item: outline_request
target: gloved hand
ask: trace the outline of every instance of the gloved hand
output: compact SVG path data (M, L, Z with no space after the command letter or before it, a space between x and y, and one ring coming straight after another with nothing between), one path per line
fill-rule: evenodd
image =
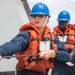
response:
M72 44L64 44L65 48L69 51L72 51L70 50L74 49L74 45Z

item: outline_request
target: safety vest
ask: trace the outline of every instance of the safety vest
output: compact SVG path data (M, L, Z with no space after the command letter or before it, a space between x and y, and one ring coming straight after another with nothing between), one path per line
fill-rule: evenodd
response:
M71 29L75 30L75 23L74 23L71 28Z
M75 33L75 24L73 24L71 28L73 30L74 30ZM75 39L73 39L73 42L75 42ZM74 32L74 36L75 38L75 34Z
M74 49L75 41L74 43L75 35L75 31L71 29L72 25L68 25L70 26L64 31L64 33L60 30L58 26L55 27L53 33L53 35L59 39L60 41L64 43L65 44L63 45L68 44L70 48L72 45Z
M47 26L45 29L43 36L41 34L37 28L33 25L30 23L23 25L20 29L20 31L27 30L30 34L30 42L28 48L25 50L24 50L21 52L16 53L16 55L32 54L38 54L39 53L39 49L41 49L40 45L40 41L46 43L48 40L48 42L52 39L49 37L53 37L50 35L50 30ZM26 69L39 72L45 73L46 69L50 69L54 67L51 61L49 59L48 61L42 60L38 57L39 60L37 64L35 61L32 61L28 62L27 60L31 59L30 58L30 56L26 56L28 57L21 57L17 58L18 60L18 62L16 66L16 69L20 71ZM50 45L48 43L46 47L48 47L46 49L50 47L51 45L52 44L54 44L50 42ZM37 56L33 56L34 60L36 57ZM44 47L43 45L42 48Z

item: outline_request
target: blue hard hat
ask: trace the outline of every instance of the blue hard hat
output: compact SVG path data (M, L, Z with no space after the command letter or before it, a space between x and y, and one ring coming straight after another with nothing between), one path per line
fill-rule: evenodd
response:
M69 21L70 19L70 14L66 11L61 11L58 16L57 20L60 21Z
M41 14L42 15L46 15L50 17L50 14L49 9L45 4L41 3L38 3L34 5L31 11L30 16L33 15Z

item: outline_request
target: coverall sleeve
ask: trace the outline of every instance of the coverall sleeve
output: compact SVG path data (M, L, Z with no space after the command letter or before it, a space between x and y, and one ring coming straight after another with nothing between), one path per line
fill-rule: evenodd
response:
M70 60L70 56L68 52L63 50L64 51L58 51L60 50L56 51L55 50L56 56L55 61L61 62L64 63L69 61Z
M55 51L56 55L55 61L64 62L66 62L70 60L70 56L69 53L64 46L62 42L61 42L57 39L55 39L55 42L58 48L58 49L59 50Z
M6 56L15 54L15 53L26 49L29 43L29 41L30 37L29 39L30 35L29 32L25 31L23 31L19 33L18 32L17 36L14 37L11 41L7 42L4 44L0 46L0 53L2 56Z

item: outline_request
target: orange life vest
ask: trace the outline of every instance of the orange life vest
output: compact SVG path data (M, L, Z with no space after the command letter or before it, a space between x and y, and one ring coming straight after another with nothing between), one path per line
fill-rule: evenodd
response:
M73 24L71 29L75 30L75 24Z
M73 24L71 29L73 29L75 33L75 29L75 24ZM73 40L73 42L75 42L75 38ZM75 36L75 34L74 32L74 38ZM72 40L72 39L71 38L71 40Z
M67 47L66 46L67 50L72 47L71 51L74 47L75 41L74 43L75 35L75 31L71 29L72 27L72 25L68 25L70 26L64 31L64 33L60 30L58 26L54 27L53 35L58 38L59 38L60 41L64 43L65 47L66 45ZM69 47L69 48L68 49L68 47Z
M50 29L46 26L43 36L42 38L42 36L38 29L33 25L30 23L23 25L20 29L20 31L27 30L30 34L30 41L29 45L27 49L21 52L16 53L16 55L20 55L29 54L38 54L39 52L39 39L43 41L42 39L45 38L43 39L48 38L50 41ZM40 60L39 60L37 65L36 62L32 61L34 62L30 62L26 61L31 57L28 56L26 57L21 57L17 58L18 60L18 62L16 66L16 69L20 71L26 69L30 70L44 73L46 70L46 69L50 69L54 67L51 61L49 60L50 61ZM33 58L36 58L36 56L33 56ZM39 57L39 59L40 59L40 58Z

